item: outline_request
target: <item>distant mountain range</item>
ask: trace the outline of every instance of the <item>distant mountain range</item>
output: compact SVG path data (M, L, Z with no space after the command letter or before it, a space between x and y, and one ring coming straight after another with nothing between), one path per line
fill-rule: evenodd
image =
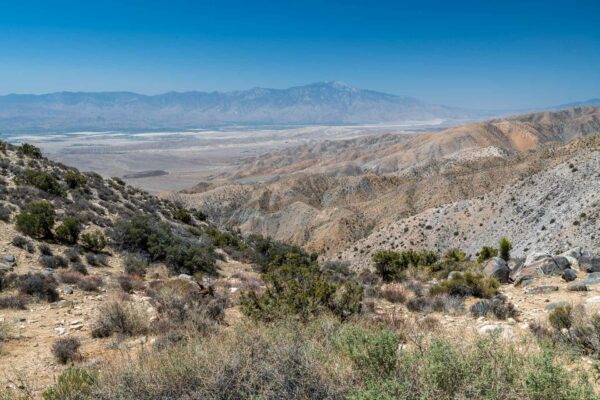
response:
M173 92L150 96L127 92L63 92L39 95L15 94L0 96L0 132L21 131L121 129L125 130L178 128L178 129L237 124L255 125L288 124L327 124L386 123L408 121L424 121L436 119L467 119L480 116L480 112L426 103L415 98L353 88L343 83L334 81L317 83L285 89L273 89L257 88L243 91L225 92Z
M408 121L453 120L465 120L492 116L498 113L465 109L427 103L415 98L355 88L341 82L330 81L282 89L256 88L244 91L222 92L171 92L152 96L126 92L63 92L39 95L15 94L0 96L0 133L17 132L95 130L187 129L228 125L327 124L391 123Z

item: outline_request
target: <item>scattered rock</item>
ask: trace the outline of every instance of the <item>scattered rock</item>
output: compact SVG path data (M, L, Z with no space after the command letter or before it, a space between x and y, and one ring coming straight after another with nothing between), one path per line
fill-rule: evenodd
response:
M546 286L541 286L534 288L528 290L528 294L538 294L551 292L555 292L559 290L559 286L555 286L545 285Z
M69 295L73 293L73 289L70 287L66 287L63 289L63 293L68 294L69 294Z
M600 284L600 272L595 272L589 274L586 279L585 278L582 282L589 286L590 285L595 285Z
M568 282L574 281L577 277L577 273L574 269L568 268L562 271L562 279Z
M575 282L577 283L573 283L567 286L566 290L571 291L588 291L589 289L587 285L583 282Z
M63 327L56 327L55 329L54 327L54 332L58 335L64 335L66 333L66 329Z
M180 274L179 276L178 274L178 279L191 280L189 281L193 280L193 277L187 274Z
M586 305L599 304L600 304L600 296L595 296L586 300Z

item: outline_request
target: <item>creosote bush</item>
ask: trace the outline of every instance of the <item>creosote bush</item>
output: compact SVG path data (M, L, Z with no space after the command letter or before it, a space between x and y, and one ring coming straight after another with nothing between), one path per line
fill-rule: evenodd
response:
M38 159L42 158L42 154L41 150L37 147L33 145L27 143L23 143L22 145L17 148L17 152L20 154L28 156L32 158Z
M183 208L178 208L173 214L173 218L182 222L186 224L190 224L192 221L192 217L191 213L187 210Z
M77 171L69 170L63 175L63 179L67 184L70 189L75 189L80 187L84 187L87 182L87 177Z
M79 222L75 219L70 217L66 217L63 221L55 230L55 235L56 239L63 243L68 244L76 244L81 230Z
M212 274L216 274L214 247L204 242L179 236L175 234L167 223L160 221L156 218L145 215L138 214L127 220L123 219L117 222L111 232L111 237L115 246L120 250L147 255L151 261L164 261L173 273L185 273L193 275L198 272L202 272Z
M16 220L16 228L21 232L27 235L38 239L51 237L54 224L55 213L53 205L46 201L36 201L29 204L26 212L23 212L17 215Z
M81 243L84 248L90 251L97 252L101 252L105 248L107 244L107 240L104 234L99 230L95 230L97 231L87 232L81 235Z
M267 288L264 293L258 294L254 291L243 293L240 301L242 312L246 315L257 320L270 321L295 316L302 320L307 320L316 316L325 311L330 311L344 319L348 318L359 311L362 298L362 287L352 282L347 282L339 286L330 282L327 276L316 263L307 263L299 257L290 257L290 262L279 267L275 267L263 277Z
M23 173L18 180L19 183L27 184L35 187L41 190L56 196L64 196L65 192L64 191L57 180L51 175L47 173L42 171L38 171L31 169L26 169Z

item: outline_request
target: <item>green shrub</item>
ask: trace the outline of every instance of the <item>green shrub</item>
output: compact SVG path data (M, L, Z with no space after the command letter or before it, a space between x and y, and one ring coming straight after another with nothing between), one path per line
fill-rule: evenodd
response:
M193 213L194 217L199 221L206 221L208 218L207 214L205 213L201 210L194 210Z
M439 283L430 289L430 295L443 294L447 294L453 296L458 296L462 297L471 296L482 298L490 298L497 294L497 290L500 285L496 279L492 278L487 278L482 275L468 271L463 273L454 274L451 278Z
M377 274L382 278L384 282L398 281L404 279L404 273L409 268L413 268L432 265L437 262L439 256L434 252L425 250L417 251L412 250L397 252L389 250L383 250L376 252L373 256L374 266Z
M287 244L270 239L256 234L248 236L246 243L253 249L252 260L261 272L265 272L271 269L277 268L289 262L299 263L307 265L316 259L299 247Z
M84 187L87 182L87 177L77 171L69 170L63 175L63 179L67 184L70 189L75 189L79 187Z
M114 243L119 249L135 253L141 253L147 255L151 261L164 261L173 272L180 273L194 274L200 272L212 274L216 273L216 269L214 248L206 241L195 240L178 236L172 231L170 226L154 217L139 214L127 219L118 220L110 234Z
M510 260L510 251L512 248L512 244L511 242L508 238L504 237L500 239L499 244L499 252L500 256L503 260L508 261Z
M16 220L16 228L21 232L29 236L36 238L44 238L51 237L54 224L55 213L52 204L46 201L37 201L32 203L27 207L27 211L17 215Z
M129 275L133 275L143 277L146 273L148 265L147 261L139 257L131 255L127 255L123 262L123 268L125 273Z
M360 303L362 299L362 288L355 284L348 283L338 286L328 281L328 275L324 273L316 263L306 265L299 259L295 262L291 262L268 272L263 278L267 287L266 291L260 295L253 291L243 294L240 300L242 311L245 315L257 320L270 321L294 316L303 320L307 320L316 316L325 311L333 312L341 318L345 319L360 311Z
M116 183L117 185L121 186L125 186L126 184L124 180L118 177L111 177L112 181Z
M479 253L477 260L478 263L482 263L485 261L498 255L498 249L488 246L483 246Z
M61 224L56 228L55 233L56 239L66 244L73 244L77 243L79 237L80 231L80 226L79 222L75 219L70 217L66 217Z
M22 145L18 147L17 152L20 154L28 156L32 158L36 158L37 159L42 158L42 154L40 149L37 147L33 145L27 143L23 143Z
M368 328L355 325L348 325L342 327L333 340L334 348L348 356L359 373L374 378L389 376L395 371L397 360L397 353L400 339L397 333L385 327L372 327Z
M465 253L459 249L448 249L444 255L444 259L450 261L461 262L466 260L466 253Z
M598 399L599 397L594 391L592 386L589 382L585 373L574 374L568 371L564 367L557 365L552 351L546 350L539 356L534 358L531 366L528 370L525 376L525 391L528 399L535 400L569 400ZM577 379L573 379L574 375Z
M97 230L92 232L88 232L81 235L81 239L82 245L85 249L95 252L100 252L105 248L107 244L107 240L104 234L101 231Z
M25 183L35 187L48 193L58 196L64 196L64 191L57 180L49 174L45 172L30 169L26 169L20 178Z
M72 367L66 370L59 375L55 384L42 393L43 400L84 400L91 399L91 392L94 381L94 375L93 375L84 369Z
M173 218L182 222L186 224L190 224L192 221L192 215L187 210L183 208L178 208L173 214Z

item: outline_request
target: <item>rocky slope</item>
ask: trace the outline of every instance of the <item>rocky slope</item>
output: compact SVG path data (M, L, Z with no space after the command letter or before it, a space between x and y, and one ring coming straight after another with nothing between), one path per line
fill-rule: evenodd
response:
M562 252L576 245L589 249L600 249L600 136L594 135L568 145L555 152L553 159L559 162L512 184L502 186L484 195L431 208L407 218L401 218L375 231L343 252L340 257L358 268L369 267L373 252L383 249L431 248L440 251L449 248L459 248L474 256L484 245L495 245L501 236L510 237L515 243L513 252L516 256L523 257L534 251Z
M452 128L444 131L414 135L388 135L321 144L288 149L248 161L234 174L209 183L203 183L185 192L168 196L205 210L214 221L224 226L239 228L244 232L255 232L305 246L309 249L331 256L378 228L399 219L420 213L429 208L481 196L504 185L509 186L536 173L553 167L572 155L570 150L561 149L561 144L600 130L600 108L584 107L552 113L531 114Z

